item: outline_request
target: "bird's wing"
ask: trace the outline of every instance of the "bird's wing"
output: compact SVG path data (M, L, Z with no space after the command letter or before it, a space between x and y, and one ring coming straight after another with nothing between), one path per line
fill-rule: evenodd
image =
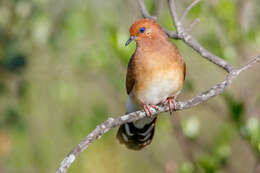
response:
M127 74L126 79L126 84L127 94L129 94L132 90L134 86L135 81L133 71L133 56L132 56L128 64Z

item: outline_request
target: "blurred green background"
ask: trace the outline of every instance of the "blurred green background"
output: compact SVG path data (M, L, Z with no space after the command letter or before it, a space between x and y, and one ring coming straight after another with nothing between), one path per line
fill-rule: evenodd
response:
M136 0L108 0L0 0L0 173L38 173L55 172L66 155L76 145L99 124L109 117L114 117L124 114L127 95L125 89L125 83L126 65L135 48L135 43L125 48L124 44L128 37L128 29L135 20L142 16ZM259 65L240 75L225 93L191 109L178 112L174 115L173 120L167 114L160 116L152 145L138 152L129 150L118 143L115 137L117 129L112 129L82 153L69 170L69 173L95 172L100 173L141 173L145 172L186 173L198 172L209 173L237 173L260 172L260 75ZM194 7L184 21L183 25L187 26L197 17L201 21L190 32L203 46L238 67L245 63L260 51L260 0L204 0ZM225 78L225 72L211 63L205 60L181 41L172 40L180 50L187 64L187 75L184 88L178 100L184 100L192 97L214 85ZM158 21L167 28L174 30L168 8L166 0L147 0L146 5L151 13L158 16ZM176 0L179 14L193 1L190 0ZM178 135L184 136L183 141Z

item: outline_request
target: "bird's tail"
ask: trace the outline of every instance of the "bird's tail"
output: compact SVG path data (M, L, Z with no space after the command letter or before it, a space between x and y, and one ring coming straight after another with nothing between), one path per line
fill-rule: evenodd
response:
M139 150L146 146L150 144L153 138L155 129L156 119L157 121L157 116L153 118L146 117L142 119L135 122L132 122L121 125L117 133L117 138L121 144L125 144L127 148L134 150Z

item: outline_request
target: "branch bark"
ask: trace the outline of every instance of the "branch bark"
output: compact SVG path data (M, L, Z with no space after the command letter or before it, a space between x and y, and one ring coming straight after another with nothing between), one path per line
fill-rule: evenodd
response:
M142 110L141 110L115 118L109 118L103 123L99 125L72 150L68 155L62 162L59 169L58 169L57 173L65 173L70 166L75 160L81 152L82 152L93 142L101 137L101 136L112 128L113 128L128 122L132 122L143 118L146 116L144 111ZM208 100L209 99L220 94L221 93L228 87L232 84L233 80L243 71L251 67L255 64L259 62L260 62L260 55L259 55L249 62L249 63L237 70L233 70L232 72L228 74L224 81L221 82L217 84L208 90L193 98L189 100L182 102L180 101L176 102L176 111L186 109L188 109ZM159 105L158 110L152 109L151 110L153 114L153 115L169 111L169 107L164 105Z
M238 77L241 72L246 70L254 65L260 61L260 55L257 56L248 63L240 68L236 69L231 65L227 62L221 58L213 54L204 48L183 29L180 21L178 18L175 5L173 0L169 0L170 11L178 33L164 29L168 36L175 39L179 39L183 41L192 48L196 51L203 57L226 70L228 74L224 80L211 88L195 97L183 102L180 101L176 102L176 111L186 109L188 109L208 100L211 98L216 96L223 92L225 89L231 85L234 79ZM75 161L79 154L85 150L91 143L98 139L102 137L102 135L110 130L110 129L118 126L128 122L132 122L143 118L146 116L144 110L138 111L115 118L109 118L103 123L99 125L87 136L69 153L61 163L59 168L56 173L66 173L71 164ZM156 19L154 16L150 16L146 9L144 2L141 0L139 0L139 5L140 5L143 16L147 18ZM152 109L153 115L158 114L164 112L168 112L169 110L168 106L162 105L158 105L158 110ZM192 2L195 4L189 6L190 9L186 9L187 13L196 3ZM185 11L184 13L182 19L186 16Z

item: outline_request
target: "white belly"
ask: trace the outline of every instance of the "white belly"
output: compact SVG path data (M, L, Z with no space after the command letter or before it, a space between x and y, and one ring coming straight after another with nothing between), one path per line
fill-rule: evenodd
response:
M165 75L165 73L161 74L159 74L155 77L147 81L146 82L146 87L142 91L138 91L138 93L133 93L142 103L147 104L154 104L154 105L158 104L167 99L167 97L173 96L177 96L177 95L179 92L181 83L180 85L181 80L179 78L181 77L178 75L173 71L172 72Z

